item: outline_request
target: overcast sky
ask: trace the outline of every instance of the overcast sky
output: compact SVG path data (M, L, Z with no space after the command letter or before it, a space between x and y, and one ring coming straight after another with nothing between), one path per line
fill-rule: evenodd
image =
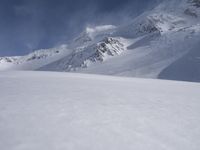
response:
M22 55L30 52L36 49L53 47L60 44L66 43L70 39L77 35L80 32L87 26L92 26L104 24L112 24L117 25L126 23L145 10L145 9L153 7L153 6L157 0L0 0L0 56Z

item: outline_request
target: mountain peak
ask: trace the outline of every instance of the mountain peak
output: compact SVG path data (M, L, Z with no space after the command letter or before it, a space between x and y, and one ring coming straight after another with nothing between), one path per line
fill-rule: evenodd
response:
M54 50L47 50L35 52L23 57L0 58L0 69L5 70L11 67L4 67L8 64L12 64L11 69L26 70L68 71L73 71L87 73L113 75L119 76L142 77L155 78L174 79L175 74L177 80L200 81L200 70L198 66L190 72L190 69L200 65L199 57L200 58L199 48L200 38L200 6L199 8L200 0L170 0L161 2L159 5L150 11L148 10L133 20L124 25L117 27L113 25L103 25L91 27L89 26L76 38L69 42L67 47L61 48L61 47ZM181 75L176 71L180 69ZM181 70L180 68L185 68Z

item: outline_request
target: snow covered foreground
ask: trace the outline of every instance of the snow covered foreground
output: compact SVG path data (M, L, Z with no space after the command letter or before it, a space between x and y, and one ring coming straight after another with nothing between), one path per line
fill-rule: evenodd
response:
M34 72L1 72L0 78L0 150L199 150L200 148L200 83L166 81L147 79L139 79L115 77L91 75L86 75L66 73Z

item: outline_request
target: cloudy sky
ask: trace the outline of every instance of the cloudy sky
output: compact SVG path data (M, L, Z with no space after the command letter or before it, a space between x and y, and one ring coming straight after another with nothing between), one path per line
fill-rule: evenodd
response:
M116 25L123 24L131 20L146 9L153 7L153 6L157 0L0 0L0 56L22 55L30 52L36 49L53 47L57 45L65 43L72 38L82 31L86 26L92 26L104 24L112 24Z

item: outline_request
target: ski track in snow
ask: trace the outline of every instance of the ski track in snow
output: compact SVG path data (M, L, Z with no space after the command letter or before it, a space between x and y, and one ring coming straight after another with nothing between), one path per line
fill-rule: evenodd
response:
M142 79L126 78L107 76L65 73L39 72L1 72L0 78L0 150L106 150L104 149L114 150L199 150L200 146L200 116L200 84L196 83L166 81L147 79Z

